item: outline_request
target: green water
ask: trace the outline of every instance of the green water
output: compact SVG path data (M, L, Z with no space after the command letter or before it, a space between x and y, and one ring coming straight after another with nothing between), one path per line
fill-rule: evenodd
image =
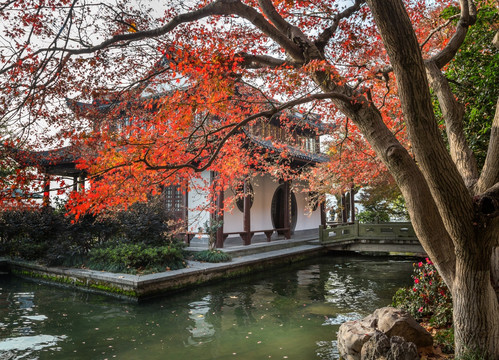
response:
M175 360L234 359L337 359L336 332L342 322L362 317L376 308L389 304L392 296L398 287L410 284L413 261L368 257L328 257L298 263L288 267L272 269L265 274L228 281L137 304L130 303L102 296L36 283L9 276L0 276L0 359L171 359Z

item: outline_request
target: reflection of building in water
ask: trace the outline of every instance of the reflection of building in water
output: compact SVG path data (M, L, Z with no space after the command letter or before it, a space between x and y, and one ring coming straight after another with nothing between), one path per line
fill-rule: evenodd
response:
M21 309L25 309L29 311L34 307L34 297L35 297L34 293L30 292L25 292L27 293L16 293L14 296L16 305L17 304L19 304L19 308Z
M207 316L210 311L210 307L211 295L206 295L201 301L193 302L189 303L190 310L189 313L189 318L194 322L194 326L191 325L186 328L191 334L188 339L186 345L196 345L212 341L212 337L214 336L216 332L213 325L207 321Z
M377 283L365 278L339 273L341 272L335 273L331 272L328 280L325 285L326 294L324 299L328 302L336 305L340 308L345 309L349 308L357 311L367 304L375 303L379 299L375 291L379 283Z
M297 271L297 281L298 285L302 286L306 286L315 284L320 277L320 272L319 265L314 265L305 269Z
M12 307L17 309L16 311L18 318L11 323L15 326L11 331L12 334L21 335L27 335L35 333L32 328L33 322L30 318L33 313L33 309L35 306L34 300L35 294L31 292L25 292L23 293L18 293L14 294Z
M35 293L31 292L20 292L16 293L4 292L0 292L0 359L13 359L30 358L31 351L38 351L50 347L56 346L59 341L67 338L63 335L59 336L39 334L40 330L36 328L49 318L44 315L36 314Z

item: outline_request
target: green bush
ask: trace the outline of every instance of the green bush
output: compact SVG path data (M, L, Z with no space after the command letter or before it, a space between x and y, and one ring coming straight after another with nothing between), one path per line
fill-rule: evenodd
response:
M362 223L374 223L385 222L389 222L390 220L389 214L385 212L367 210L360 212L357 216L357 220Z
M193 259L197 261L208 262L212 263L227 262L231 260L231 256L228 254L222 251L218 250L202 250L204 251L197 252L193 255Z
M41 256L46 256L49 248L49 244L45 242L40 243L34 242L28 238L17 238L14 244L10 249L10 255L15 258L18 258L30 261L38 260Z
M79 221L74 223L72 218L66 216L60 211L48 208L40 209L26 209L0 212L0 254L16 258L33 261L40 261L50 266L63 265L72 265L76 261L81 261L91 248L97 244L102 236L102 228L111 229L110 224L104 225L94 217L89 215L82 216Z
M413 287L399 289L393 297L393 306L403 308L409 312L415 319L420 320L427 318L432 325L439 327L448 325L452 323L452 300L450 292L430 260L427 257L425 262L414 263L414 273L412 277L414 281Z
M92 269L97 270L101 270L114 272L135 273L139 271L156 272L179 269L185 267L184 254L181 246L173 243L167 246L150 247L144 244L135 244L123 243L114 245L90 250L87 266Z
M170 219L166 213L165 202L158 198L145 203L135 203L126 211L117 212L114 216L118 224L117 229L113 238L120 238L130 243L141 243L153 246L160 246L168 243L172 241L171 230L168 223Z
M443 353L450 354L454 353L454 331L452 327L449 328L437 330L437 331L434 337L434 341L436 345L440 347Z
M63 241L67 238L67 231L69 223L65 219L63 215L56 212L51 209L46 209L30 210L24 209L20 210L7 211L0 213L0 231L1 255L5 255L28 260L34 260L46 258L50 251L52 244Z
M172 235L169 225L170 218L165 212L164 201L158 198L146 203L133 204L128 211L104 214L99 216L86 215L82 216L75 223L74 218L65 215L63 205L55 210L51 208L17 210L0 212L0 255L45 263L50 266L56 266L60 265L73 266L82 265L90 249L111 247L126 244L138 244L152 248L168 246L175 243L175 247L181 247L181 241Z

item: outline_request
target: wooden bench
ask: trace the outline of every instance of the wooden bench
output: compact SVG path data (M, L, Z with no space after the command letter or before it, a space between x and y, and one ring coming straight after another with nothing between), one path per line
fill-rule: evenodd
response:
M243 241L244 245L249 245L251 244L251 240L254 234L257 233L264 233L267 239L267 242L270 242L272 234L275 232L283 231L286 239L290 239L290 229L288 228L274 228L276 229L260 230L253 230L249 232L244 231L234 232L224 232L223 235L223 239L225 243L225 241L229 235L239 235Z

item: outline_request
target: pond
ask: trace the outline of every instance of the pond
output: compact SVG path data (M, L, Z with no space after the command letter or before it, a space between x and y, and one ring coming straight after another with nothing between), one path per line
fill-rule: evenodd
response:
M309 260L255 275L214 284L136 304L98 295L38 283L4 275L0 277L0 359L167 359L171 360L240 359L248 360L275 359L337 359L336 334L341 322L361 318L375 309L389 304L397 288L411 284L412 260L385 257L329 256Z

